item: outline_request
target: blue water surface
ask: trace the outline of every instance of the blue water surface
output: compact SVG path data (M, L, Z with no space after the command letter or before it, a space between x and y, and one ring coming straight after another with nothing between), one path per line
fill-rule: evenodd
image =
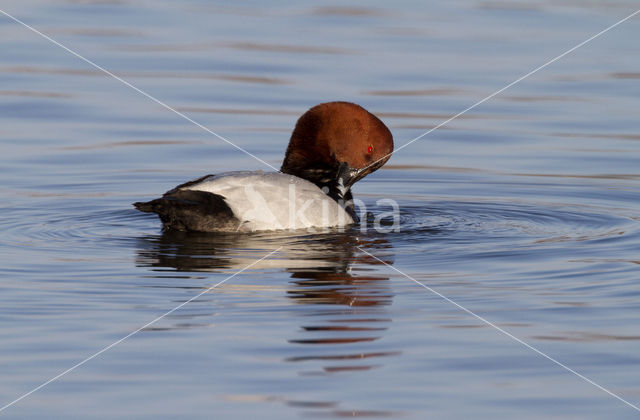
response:
M0 9L106 70L110 75L0 13L0 321L0 415L9 418L253 418L282 419L308 417L447 418L636 418L640 413L640 129L639 14L409 145L402 146L637 10L637 2L503 1L358 2L348 6L334 2L251 2L88 0L4 0ZM278 168L296 119L312 105L331 100L355 101L380 117L392 130L398 150L385 167L354 186L354 193L370 210L369 224L344 231L203 235L162 232L156 216L137 212L130 203L155 197L179 183L209 173L270 168L177 114L171 108ZM390 198L399 204L399 231L377 232L370 223L389 208L376 202ZM112 77L117 76L161 102L157 102ZM200 297L153 321L201 293Z

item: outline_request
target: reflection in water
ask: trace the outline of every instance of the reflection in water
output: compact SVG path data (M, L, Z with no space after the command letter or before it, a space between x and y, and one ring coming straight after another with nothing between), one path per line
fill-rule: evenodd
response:
M349 371L358 371L369 370L380 365L373 362L381 357L400 354L396 351L374 351L365 344L379 339L392 321L382 308L391 304L393 296L388 284L388 278L376 275L356 275L348 269L336 271L318 269L295 271L292 276L292 286L288 292L288 296L299 304L318 305L318 309L309 314L308 321L302 326L300 337L289 339L290 343L298 345L317 345L314 349L302 349L303 355L286 358L290 362L310 362L315 366L319 364L319 370L306 370L300 374L317 376ZM353 262L370 262L366 255L354 255L352 247L348 251ZM374 247L385 246L388 244L376 243Z
M283 247L275 256L256 265L252 269L279 269L292 274L285 295L297 304L307 306L305 311L291 311L291 315L305 318L295 337L288 337L287 342L296 348L294 353L283 361L296 364L300 376L323 376L370 370L380 366L385 357L399 355L399 351L382 347L374 343L382 337L392 321L385 308L392 303L393 294L388 283L388 278L358 266L368 266L382 263L359 251L357 246L373 251L389 264L393 263L390 243L379 236L369 235L356 231L293 235L284 233L222 234L198 234L178 232L165 232L160 236L150 236L139 240L137 264L161 271L172 269L179 271L228 271L232 273L245 267L276 248ZM334 407L341 402L289 401L289 406L331 410L329 415L340 416L345 414ZM348 415L365 415L392 414L354 410Z
M356 247L373 248L390 248L388 242L382 239L362 236L356 231L298 235L287 233L251 233L247 234L223 233L208 234L167 231L158 236L151 236L139 239L137 266L155 267L164 271L169 267L179 271L228 271L232 273L245 267L277 248L283 247L274 257L254 265L252 269L278 268L294 273L296 279L296 273L347 273L351 264L357 262L374 263L371 258L365 255L354 257Z

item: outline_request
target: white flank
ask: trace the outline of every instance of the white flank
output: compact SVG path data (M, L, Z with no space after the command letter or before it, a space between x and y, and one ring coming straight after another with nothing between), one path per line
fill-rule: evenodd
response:
M353 223L353 220L339 204L328 196L313 183L295 176L281 173L266 173L262 171L241 171L239 172L228 172L208 177L198 184L187 186L186 189L209 192L223 196L236 217L243 222L238 230L245 231L292 229L343 226Z

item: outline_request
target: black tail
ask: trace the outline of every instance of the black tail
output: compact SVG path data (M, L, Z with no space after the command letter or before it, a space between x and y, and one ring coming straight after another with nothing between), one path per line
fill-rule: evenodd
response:
M156 200L155 200L147 202L137 202L133 203L133 206L138 210L142 212L155 212L154 209L155 208L154 203L160 199Z
M241 222L234 216L233 212L226 202L223 196L203 191L175 189L169 192L162 197L148 202L137 202L132 204L140 211L158 214L165 229L170 229L184 231L213 232L220 231L235 231Z

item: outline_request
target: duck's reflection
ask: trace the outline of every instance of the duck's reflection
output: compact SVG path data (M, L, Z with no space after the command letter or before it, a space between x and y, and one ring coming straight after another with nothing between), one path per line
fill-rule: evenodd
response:
M394 262L391 245L379 236L369 236L354 232L342 232L306 235L266 234L242 235L220 234L188 234L177 232L167 232L159 235L139 239L137 264L161 270L174 269L180 271L236 271L242 269L278 247L283 248L272 257L257 264L252 269L276 268L292 274L286 293L287 297L298 304L306 306L306 310L291 312L304 319L300 329L286 339L293 347L284 361L300 363L300 375L327 375L347 371L369 370L379 365L383 357L400 353L373 343L381 339L391 322L387 307L391 304L393 297L388 278L371 269L371 265L382 264L357 249L361 247L377 255L388 263Z
M356 249L357 245L364 248L379 248L375 253L380 253L379 247L390 252L390 245L385 241L375 240L370 242L365 238L358 241L346 240L341 249L349 255L349 263L340 270L312 269L293 271L288 296L299 304L318 305L311 310L297 337L289 338L289 342L300 347L298 355L285 359L290 362L305 362L301 375L325 375L348 371L356 371L369 370L381 364L375 360L400 353L371 343L381 338L390 325L391 319L385 308L391 304L393 296L386 277L355 269L351 271L350 266L381 264ZM387 257L388 263L393 262Z

